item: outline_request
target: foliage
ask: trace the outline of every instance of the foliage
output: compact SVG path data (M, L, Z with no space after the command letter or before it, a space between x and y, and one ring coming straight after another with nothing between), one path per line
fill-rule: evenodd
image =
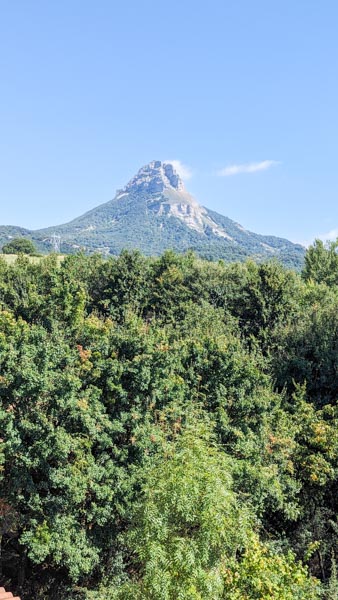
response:
M304 265L303 276L306 281L311 279L318 283L325 283L330 286L338 286L338 237L336 241L328 242L325 245L323 241L317 239L308 249L305 256Z
M141 580L126 588L133 589L131 596L160 600L179 598L221 598L223 587L222 566L227 557L243 547L248 526L245 507L241 510L231 489L231 463L225 454L217 449L197 421L193 426L189 422L177 440L165 443L155 462L146 469L141 499L135 506L134 526L127 537L127 542L136 565L141 564ZM119 596L128 597L122 589Z
M338 293L334 278L319 281L305 269L302 277L274 262L229 265L199 260L190 252L182 256L169 251L157 258L147 258L136 252L125 252L115 258L69 256L60 264L54 255L33 264L27 256L19 256L13 266L0 259L0 483L1 565L3 576L25 599L83 600L87 598L202 599L314 599L321 593L330 600L336 592L338 432L337 393L337 331Z
M5 244L2 248L2 252L5 254L18 254L22 253L23 254L34 255L37 251L35 246L33 242L29 239L22 237L16 238Z
M240 561L236 561L232 568L226 569L224 599L231 600L311 600L319 599L321 595L317 581L309 577L306 569L296 562L293 554L289 552L283 555L275 552L268 544L263 544L253 535L249 545Z

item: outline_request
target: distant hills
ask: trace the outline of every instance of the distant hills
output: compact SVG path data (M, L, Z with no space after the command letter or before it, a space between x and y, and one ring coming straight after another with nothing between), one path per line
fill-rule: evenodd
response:
M59 226L33 231L13 226L0 226L0 247L14 237L27 237L34 241L41 252L50 252L53 244L60 237L62 253L72 253L82 250L89 253L98 252L105 254L119 254L122 249L138 249L146 255L157 255L170 248L180 252L190 249L207 259L242 260L249 256L260 261L274 256L287 266L300 267L306 250L300 245L279 237L260 235L249 231L229 218L201 206L185 188L181 179L172 164L159 161L153 161L141 169L122 190L118 191L114 199L93 209L68 223Z

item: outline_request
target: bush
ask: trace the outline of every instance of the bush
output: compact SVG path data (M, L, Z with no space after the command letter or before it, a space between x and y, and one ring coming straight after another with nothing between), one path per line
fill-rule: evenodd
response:
M37 254L37 250L34 244L31 240L24 238L17 238L12 240L3 246L2 251L5 254L23 254L32 255Z

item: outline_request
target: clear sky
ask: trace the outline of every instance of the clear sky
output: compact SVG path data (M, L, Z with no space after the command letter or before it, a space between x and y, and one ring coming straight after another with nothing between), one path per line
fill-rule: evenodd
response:
M338 236L338 4L337 0L193 0L123 0L0 0L0 224L13 224L33 228L62 223L113 197L117 188L123 187L142 165L154 159L179 161L191 171L187 186L200 203L230 217L253 231L287 237L303 243L317 236Z

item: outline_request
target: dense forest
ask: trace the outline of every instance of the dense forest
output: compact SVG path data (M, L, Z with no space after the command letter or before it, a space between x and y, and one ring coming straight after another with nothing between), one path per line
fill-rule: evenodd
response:
M116 258L76 255L66 257L61 265L53 254L36 263L21 254L13 266L0 259L0 466L1 584L21 594L22 600L294 600L337 599L338 417L337 401L338 327L338 241L327 245L317 241L307 252L301 275L276 263L231 263L202 261L191 253L179 255L169 251L157 258L147 258L136 252L123 252Z

